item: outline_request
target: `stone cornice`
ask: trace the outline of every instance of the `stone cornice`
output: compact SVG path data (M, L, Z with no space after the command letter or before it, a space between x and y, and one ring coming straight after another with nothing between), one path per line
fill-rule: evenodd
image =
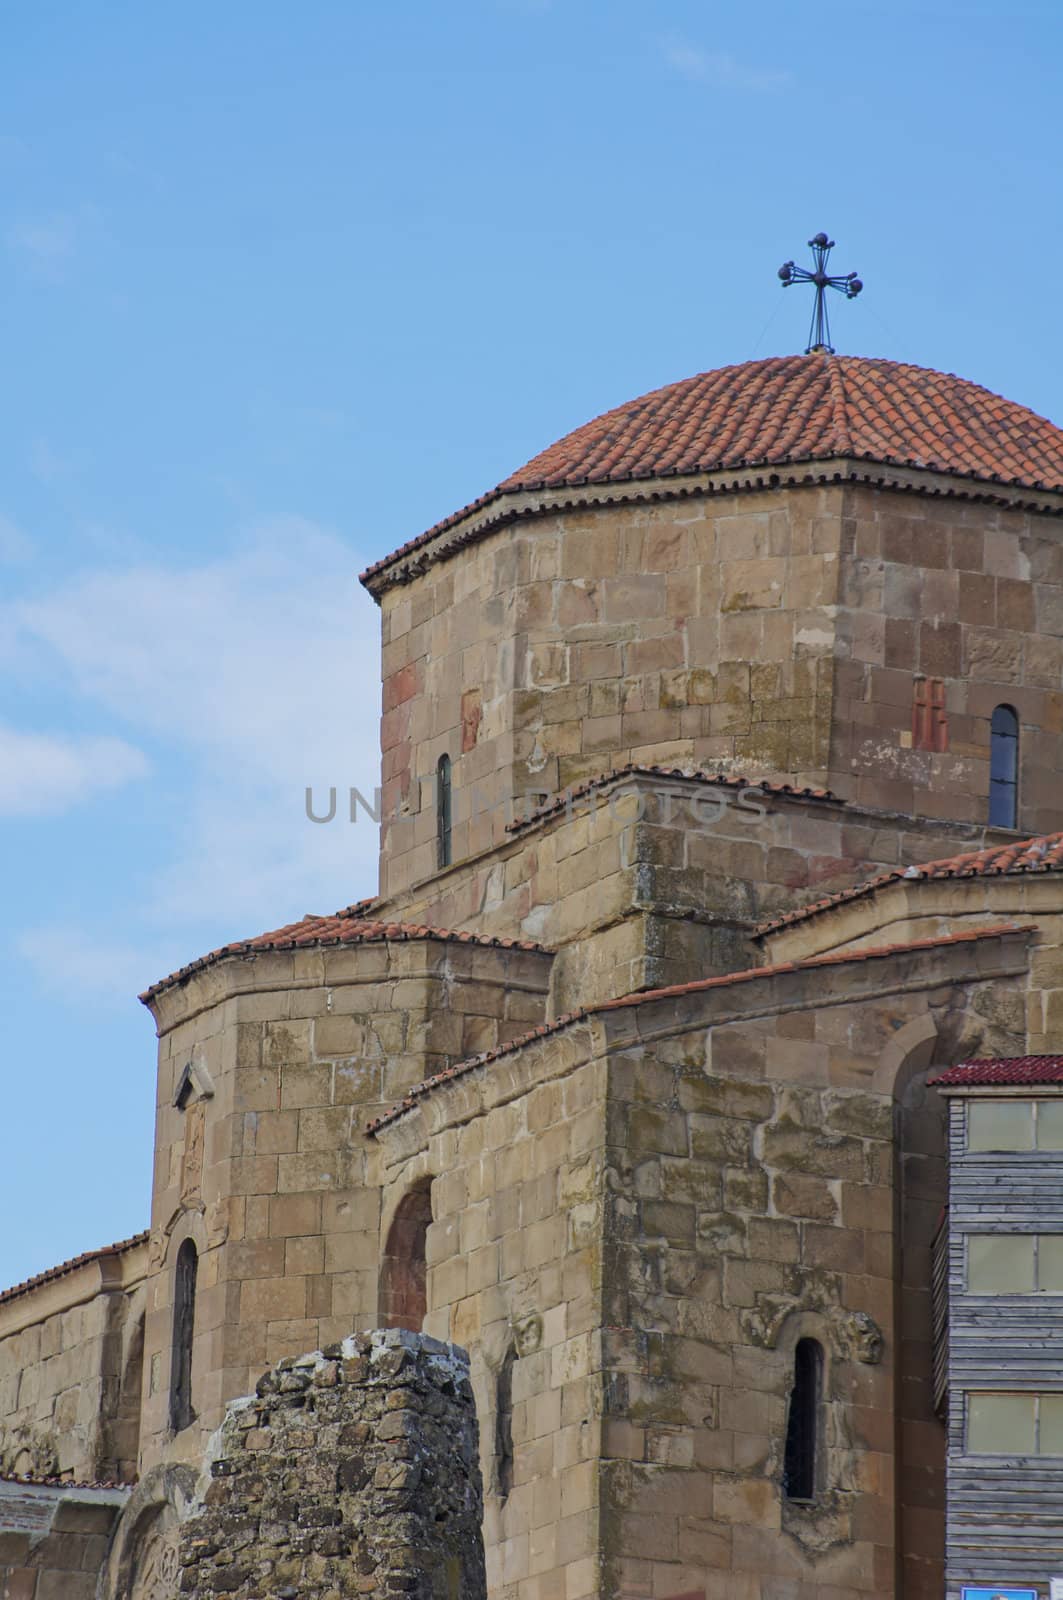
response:
M652 504L776 490L858 486L888 489L902 493L974 502L1063 517L1063 494L957 475L886 465L858 458L838 457L818 461L744 468L690 475L537 490L501 491L493 493L435 529L415 539L364 572L360 580L378 602L387 589L413 581L427 569L512 523L575 511Z

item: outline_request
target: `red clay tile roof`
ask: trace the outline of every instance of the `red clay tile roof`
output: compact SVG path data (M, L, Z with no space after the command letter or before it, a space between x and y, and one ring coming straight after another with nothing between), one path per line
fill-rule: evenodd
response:
M251 955L260 952L282 951L363 943L435 940L498 948L540 952L544 947L533 942L448 930L416 924L371 920L359 914L362 907L373 902L358 902L353 906L328 916L307 915L299 921L244 941L237 941L216 949L155 983L138 997L145 1005L161 992L182 982L193 974L229 957Z
M872 894L884 886L901 881L921 881L1048 873L1063 870L1063 831L958 855L933 862L896 869L806 905L759 925L752 936L759 938L814 917L838 906Z
M668 767L661 765L630 763L596 776L568 789L505 826L507 832L516 832L534 823L568 809L574 801L610 784L631 776L648 776L674 780L682 779L704 783L736 792L750 789L777 796L827 802L842 805L843 801L830 790L810 787L799 787L786 783L756 778L738 777L694 768Z
M930 1085L942 1087L986 1086L994 1085L1009 1086L1063 1084L1063 1054L990 1059L978 1059L954 1065L928 1081Z
M841 458L933 471L989 483L1053 491L1063 490L1063 431L1043 417L980 386L949 374L885 359L816 354L770 358L714 370L663 387L600 415L544 450L486 494L366 570L363 581L492 502L523 492L676 477L737 468L773 467Z
M146 1242L149 1237L148 1231L143 1231L129 1238L93 1251L83 1253L0 1292L0 1306L30 1292L43 1285L62 1278L95 1261L117 1256Z
M542 1038L553 1035L592 1016L671 998L682 997L716 989L822 968L885 958L1034 931L1032 924L1003 923L911 942L851 951L834 952L774 966L753 968L653 990L637 992L562 1015L550 1023L542 1024L518 1037L448 1068L411 1088L402 1102L368 1123L365 1132L373 1134L402 1116L433 1090Z

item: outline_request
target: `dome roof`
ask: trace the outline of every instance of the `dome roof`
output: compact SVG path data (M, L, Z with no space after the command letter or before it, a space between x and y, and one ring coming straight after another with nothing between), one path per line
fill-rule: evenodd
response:
M519 493L692 475L731 469L771 468L841 458L941 473L1000 485L1043 491L1063 491L1063 431L1041 416L978 385L949 374L884 359L817 353L749 362L696 375L661 388L607 412L567 434L508 477L493 490L367 570L365 580L478 511Z
M765 466L846 457L1031 487L1063 490L1063 430L1025 408L961 378L893 361L816 353L757 361L711 371L661 388L601 415L550 446L499 485L500 492L706 472L740 466Z

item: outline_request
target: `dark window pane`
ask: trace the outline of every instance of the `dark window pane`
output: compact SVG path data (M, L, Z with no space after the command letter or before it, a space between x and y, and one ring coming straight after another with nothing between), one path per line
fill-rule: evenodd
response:
M795 1347L794 1380L790 1398L784 1456L784 1493L788 1499L811 1500L816 1494L823 1360L821 1346L814 1339L800 1339Z
M196 1247L192 1239L186 1239L179 1249L175 1271L169 1418L171 1430L176 1433L189 1426L195 1417L192 1401L192 1362L198 1258Z
M1017 789L1013 783L1006 783L993 780L990 785L990 807L989 820L991 825L1008 828L1016 827L1017 807Z
M993 734L991 744L991 756L990 775L993 780L1003 780L1014 784L1017 774L1018 741L1013 737L1005 735Z
M452 772L450 757L444 753L439 759L437 766L437 792L436 796L437 816L437 865L441 869L450 865L452 860Z

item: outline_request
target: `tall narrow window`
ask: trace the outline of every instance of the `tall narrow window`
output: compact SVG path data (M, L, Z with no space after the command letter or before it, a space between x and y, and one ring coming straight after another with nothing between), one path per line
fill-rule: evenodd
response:
M517 1357L516 1349L511 1341L498 1372L496 1395L495 1444L497 1492L503 1501L507 1499L513 1488L514 1453L513 1438L513 1370Z
M198 1257L196 1246L191 1239L185 1239L178 1252L175 1271L169 1417L171 1430L176 1433L189 1426L195 1417L192 1401L192 1361Z
M437 866L441 869L450 865L452 860L452 774L450 756L444 753L437 763L436 800L437 814Z
M1009 705L1003 704L996 707L992 714L991 725L990 798L990 825L1011 828L1017 827L1019 722L1016 711Z
M793 1500L811 1500L816 1495L820 1448L820 1424L823 1363L823 1352L818 1342L809 1338L801 1338L796 1345L794 1363L794 1379L790 1397L785 1446L783 1487L786 1498Z
M432 1219L430 1179L424 1181L404 1196L397 1209L389 1230L381 1265L379 1318L383 1327L421 1332L427 1309L427 1231Z

